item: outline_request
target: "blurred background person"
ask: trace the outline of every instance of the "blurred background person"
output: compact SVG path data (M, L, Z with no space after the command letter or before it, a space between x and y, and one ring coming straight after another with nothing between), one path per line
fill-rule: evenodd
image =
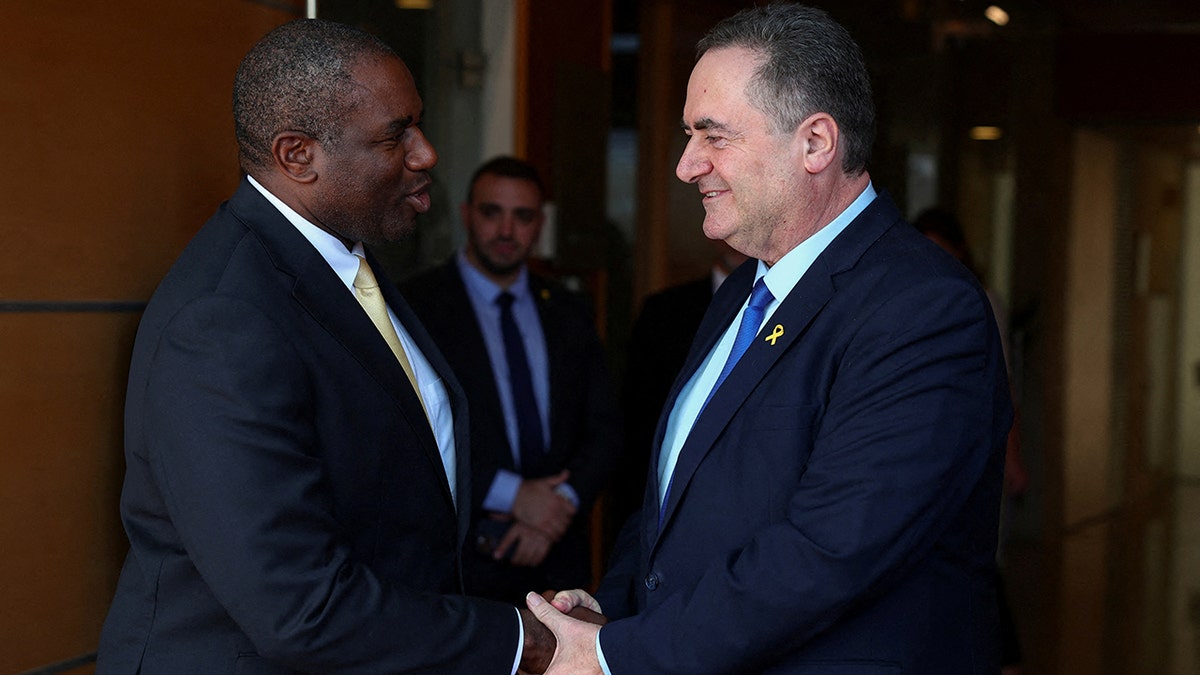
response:
M543 227L544 184L532 165L503 155L487 162L475 171L460 213L467 237L465 246L442 264L401 284L403 293L441 348L467 393L470 408L472 493L472 531L463 562L467 593L517 602L529 591L591 585L590 508L609 477L621 452L621 426L599 337L586 303L560 286L530 272L527 264Z

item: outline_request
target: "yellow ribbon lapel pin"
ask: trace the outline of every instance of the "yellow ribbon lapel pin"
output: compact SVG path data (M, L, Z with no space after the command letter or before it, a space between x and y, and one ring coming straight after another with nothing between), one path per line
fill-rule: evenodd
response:
M766 336L764 340L769 342L773 347L775 344L777 339L784 335L784 328L781 324L777 324L769 335Z

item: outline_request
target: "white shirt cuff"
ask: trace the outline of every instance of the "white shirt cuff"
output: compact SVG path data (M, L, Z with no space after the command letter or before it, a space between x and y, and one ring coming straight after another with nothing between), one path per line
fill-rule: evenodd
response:
M602 628L596 633L595 647L597 659L605 675L612 675L611 671L604 656L600 641L600 633L603 629Z
M516 675L522 657L524 641L524 631L519 609L514 607L514 609L517 613L519 636L515 659L510 672L510 675Z

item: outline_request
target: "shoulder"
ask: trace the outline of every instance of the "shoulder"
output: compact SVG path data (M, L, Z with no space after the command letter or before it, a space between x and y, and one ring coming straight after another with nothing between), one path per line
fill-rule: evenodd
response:
M592 325L594 310L590 298L583 293L570 289L560 282L538 275L529 273L529 288L531 296L543 317L547 316L583 322Z
M398 286L403 296L415 307L432 303L444 303L461 294L457 292L463 288L463 283L453 256L451 258L435 266L401 281Z

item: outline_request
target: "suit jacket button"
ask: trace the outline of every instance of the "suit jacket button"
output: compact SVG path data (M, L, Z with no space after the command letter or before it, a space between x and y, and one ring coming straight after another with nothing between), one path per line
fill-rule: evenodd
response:
M644 585L648 590L653 591L658 587L660 580L656 573L651 572L644 578Z

